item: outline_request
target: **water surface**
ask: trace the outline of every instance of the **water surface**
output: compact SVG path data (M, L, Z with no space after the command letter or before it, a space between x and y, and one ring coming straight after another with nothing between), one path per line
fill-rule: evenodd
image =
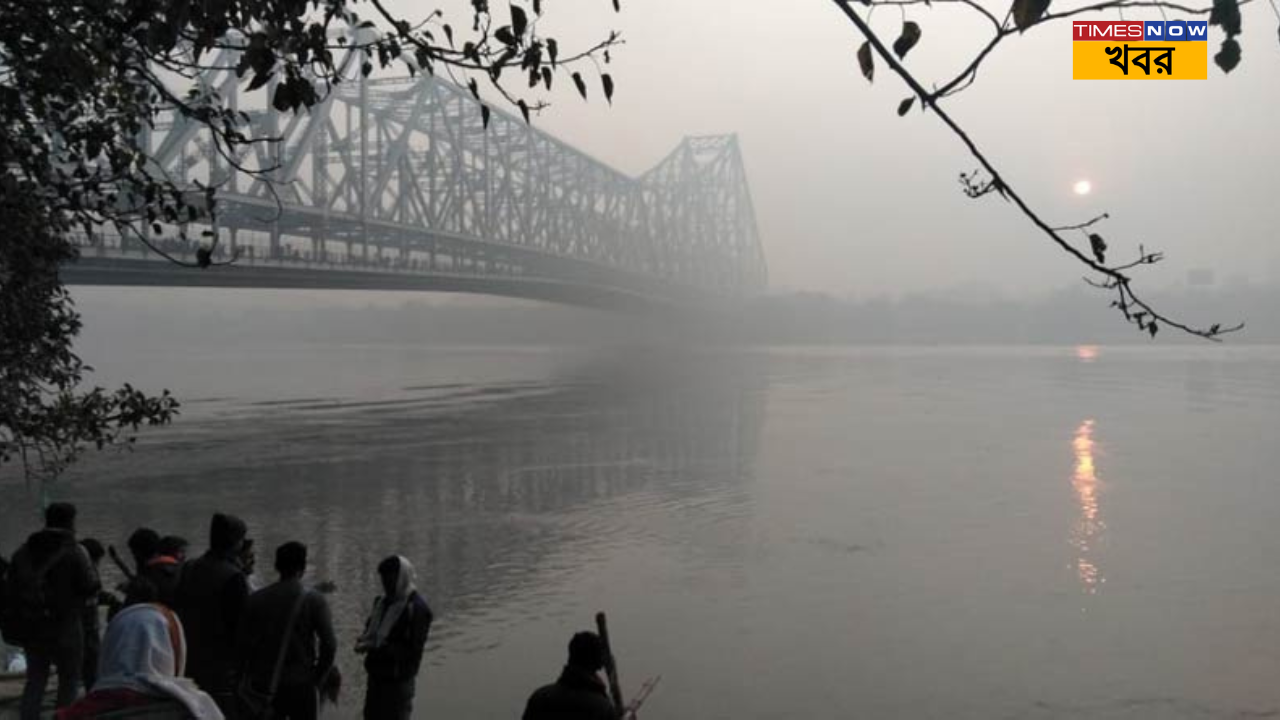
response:
M161 354L115 349L99 368L108 379L131 375L183 389L184 416L174 427L146 434L134 452L90 456L55 491L81 505L84 532L119 543L139 523L202 540L210 511L242 514L264 550L296 537L312 547L312 579L330 579L349 689L342 717L356 715L363 678L350 648L374 591L373 567L390 551L410 556L437 617L416 705L420 717L514 718L530 690L556 676L568 637L601 608L610 612L624 685L664 676L644 715L651 718L1234 718L1280 713L1280 493L1274 469L1280 465L1280 350L1273 348L899 348L702 351L659 349L455 348L281 343L257 350L200 348ZM10 480L0 539L8 552L29 528L30 499Z

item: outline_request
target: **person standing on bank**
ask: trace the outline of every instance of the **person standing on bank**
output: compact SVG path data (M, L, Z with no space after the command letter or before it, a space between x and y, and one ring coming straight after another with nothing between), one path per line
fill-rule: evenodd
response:
M305 587L302 582L307 563L307 547L299 542L287 542L276 550L276 567L280 577L279 581L252 594L248 600L236 643L238 663L237 696L242 703L248 701L249 707L241 707L238 717L248 720L266 709L256 705L268 703L274 720L316 720L319 708L319 692L332 670L336 653L336 641L329 608L324 596Z
M377 598L355 650L366 655L364 663L368 677L363 716L365 720L408 720L411 716L417 677L433 617L431 610L414 586L414 567L403 556L391 556L384 559L377 567L384 595Z
M127 544L133 563L133 571L122 588L125 606L152 602L156 600L157 590L153 583L143 574L147 565L156 555L160 536L155 530L147 527L139 527L128 537Z
M185 635L180 621L169 608L156 604L145 603L131 606L118 613L109 624L103 642L103 676L92 691L71 706L58 710L56 720L85 720L121 717L156 720L224 720L224 716L210 696L200 690L190 679L182 677L186 652Z
M185 560L185 542L171 536L158 540L155 552L138 570L138 578L145 580L152 589L154 596L153 600L172 608L176 603L178 588L180 583L183 564ZM176 545L179 541L183 545Z
M14 555L5 590L5 603L10 609L4 632L7 640L23 646L28 665L20 712L21 720L38 720L52 666L56 666L58 676L57 707L69 706L78 696L82 679L84 643L83 615L88 604L97 598L100 585L88 554L75 538L76 508L68 503L52 503L45 511L45 529L35 532Z
M232 678L235 662L235 636L249 593L248 579L240 563L240 556L246 543L247 528L243 521L234 516L218 513L212 516L210 528L210 548L205 554L186 565L177 589L175 600L176 609L185 629L188 642L187 675L216 700L224 713L230 715L233 708L233 687Z

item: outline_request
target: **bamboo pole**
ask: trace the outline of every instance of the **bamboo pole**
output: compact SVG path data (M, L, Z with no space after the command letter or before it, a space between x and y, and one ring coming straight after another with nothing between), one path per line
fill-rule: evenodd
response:
M600 638L604 647L605 663L605 668L610 696L619 717L623 716L626 711L626 707L619 682L616 663L611 647L606 616L604 612L597 612L596 617L596 622Z

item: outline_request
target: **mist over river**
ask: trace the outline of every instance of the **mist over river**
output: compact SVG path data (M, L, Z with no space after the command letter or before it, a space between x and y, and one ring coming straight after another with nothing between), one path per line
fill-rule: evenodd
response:
M346 687L340 717L357 717L364 677L351 647L376 590L375 563L393 551L412 558L436 619L419 683L416 718L517 718L530 691L558 674L568 637L608 610L625 688L662 674L644 718L1240 718L1280 713L1280 347L743 349L484 347L272 341L228 345L113 343L98 336L85 351L104 383L133 379L149 388L172 387L184 402L174 426L145 432L133 452L90 453L52 492L80 505L81 533L118 544L139 524L186 536L202 552L211 511L244 516L259 546L258 582L269 582L272 549L290 538L311 546L311 581L330 580ZM6 555L34 526L34 496L8 474L0 537Z

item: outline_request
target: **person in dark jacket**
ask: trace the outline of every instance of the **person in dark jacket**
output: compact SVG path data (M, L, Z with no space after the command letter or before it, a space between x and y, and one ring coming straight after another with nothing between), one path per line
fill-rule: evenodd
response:
M618 720L619 716L598 673L605 665L605 650L600 637L594 633L584 631L576 634L570 641L568 662L558 680L535 691L528 700L522 720Z
M135 575L140 573L147 562L157 555L160 538L158 532L153 529L145 527L139 527L129 537L127 544L134 563Z
M408 720L411 716L417 677L433 617L431 610L414 586L414 567L403 556L389 556L377 568L384 594L376 599L364 631L356 646L356 652L366 654L364 663L368 676L364 710L364 720Z
M133 561L134 570L132 575L122 587L125 606L153 602L157 601L158 589L146 573L147 564L153 560L157 555L160 536L157 531L146 527L139 527L131 534L127 541L127 546Z
M333 667L336 651L336 641L329 607L323 595L309 590L302 583L307 561L307 547L300 542L287 542L276 550L276 567L280 576L279 581L252 594L247 603L236 641L238 672L258 693L269 694L275 666L283 646L284 652L282 670L272 706L276 720L315 720L318 714L318 693Z
M147 601L159 603L171 608L176 605L178 588L180 584L183 561L179 556L182 552L181 548L167 548L164 538L158 543L156 553L141 566L137 579L145 583L150 597Z
M233 676L235 665L235 639L237 630L249 593L248 581L238 559L246 541L247 529L243 521L234 516L217 513L212 518L210 528L210 548L205 554L185 566L176 593L175 604L186 633L188 644L187 675L214 698L226 714L230 715L233 709Z
M68 503L52 503L45 511L46 528L33 534L14 555L9 586L17 589L27 604L39 599L39 606L25 609L33 615L24 621L23 645L28 665L20 713L22 720L38 720L52 665L56 665L58 676L57 707L64 707L75 701L80 690L84 645L83 615L86 605L96 597L100 586L87 553L75 540L76 508Z
M161 537L157 549L159 555L173 558L179 565L184 564L187 560L187 553L189 546L189 542L183 537L172 535Z

